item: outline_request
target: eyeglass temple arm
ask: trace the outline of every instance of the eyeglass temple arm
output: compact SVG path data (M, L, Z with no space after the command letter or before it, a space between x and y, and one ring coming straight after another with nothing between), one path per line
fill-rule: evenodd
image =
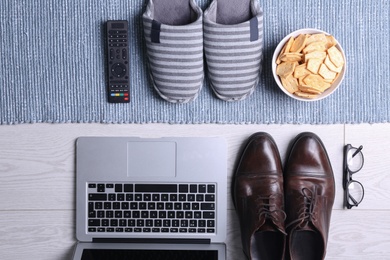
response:
M363 148L363 147L361 144L357 150L356 150L352 156L352 158L356 156Z
M357 206L358 204L358 202L349 194L348 193L349 198L353 201L354 205Z

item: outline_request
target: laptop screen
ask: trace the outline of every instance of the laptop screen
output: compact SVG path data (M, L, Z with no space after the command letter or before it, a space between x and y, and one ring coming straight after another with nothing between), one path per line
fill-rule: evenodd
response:
M127 249L84 249L82 255L81 260L104 260L108 259L113 260L145 260L149 259L158 260L167 260L184 259L189 260L193 259L200 260L218 260L218 250L149 250Z

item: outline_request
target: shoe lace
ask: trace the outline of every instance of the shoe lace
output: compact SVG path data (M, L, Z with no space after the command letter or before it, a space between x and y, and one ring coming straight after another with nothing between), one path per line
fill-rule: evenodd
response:
M270 195L272 196L266 197L258 196L256 200L257 205L260 205L258 212L259 220L263 217L267 220L271 220L273 222L278 222L278 218L279 214L276 213L281 213L282 217L283 215L283 220L280 222L284 222L286 219L286 214L283 209L279 209L277 208L275 203L271 203L272 197L274 196ZM271 210L272 207L275 210Z
M307 188L302 188L301 193L303 196L303 201L302 205L301 210L297 219L288 224L286 227L287 228L298 223L299 223L299 227L303 227L310 222L316 221L316 217L314 212L315 204L317 197L316 187L313 191Z

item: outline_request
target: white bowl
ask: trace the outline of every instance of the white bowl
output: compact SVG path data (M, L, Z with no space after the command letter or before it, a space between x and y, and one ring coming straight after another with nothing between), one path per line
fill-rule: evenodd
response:
M342 70L338 76L335 82L325 91L323 93L312 99L300 97L289 92L284 88L279 77L276 73L276 66L277 68L276 60L278 57L281 50L286 43L291 37L295 37L301 34L310 34L323 33L329 36L329 33L316 29L308 28L297 30L289 34L285 37L281 41L276 48L273 55L272 60L272 70L274 78L277 84L282 91L287 95L297 100L304 101L315 101L323 99L327 97L333 93L340 85L344 78L346 70L346 60L344 51L339 43L336 38L336 47L342 54L345 62Z

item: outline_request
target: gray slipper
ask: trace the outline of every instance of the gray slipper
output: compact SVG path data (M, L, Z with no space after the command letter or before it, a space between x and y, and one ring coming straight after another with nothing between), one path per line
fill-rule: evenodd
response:
M251 95L258 84L260 78L263 46L263 13L257 0L214 0L204 13L204 46L209 78L211 82L211 86L216 96L223 100L229 101L242 100Z
M154 87L162 98L168 101L176 103L185 103L194 100L198 95L202 87L204 76L203 51L203 36L202 11L200 7L196 5L195 0L149 0L146 10L143 16L144 33L146 42L149 71Z

